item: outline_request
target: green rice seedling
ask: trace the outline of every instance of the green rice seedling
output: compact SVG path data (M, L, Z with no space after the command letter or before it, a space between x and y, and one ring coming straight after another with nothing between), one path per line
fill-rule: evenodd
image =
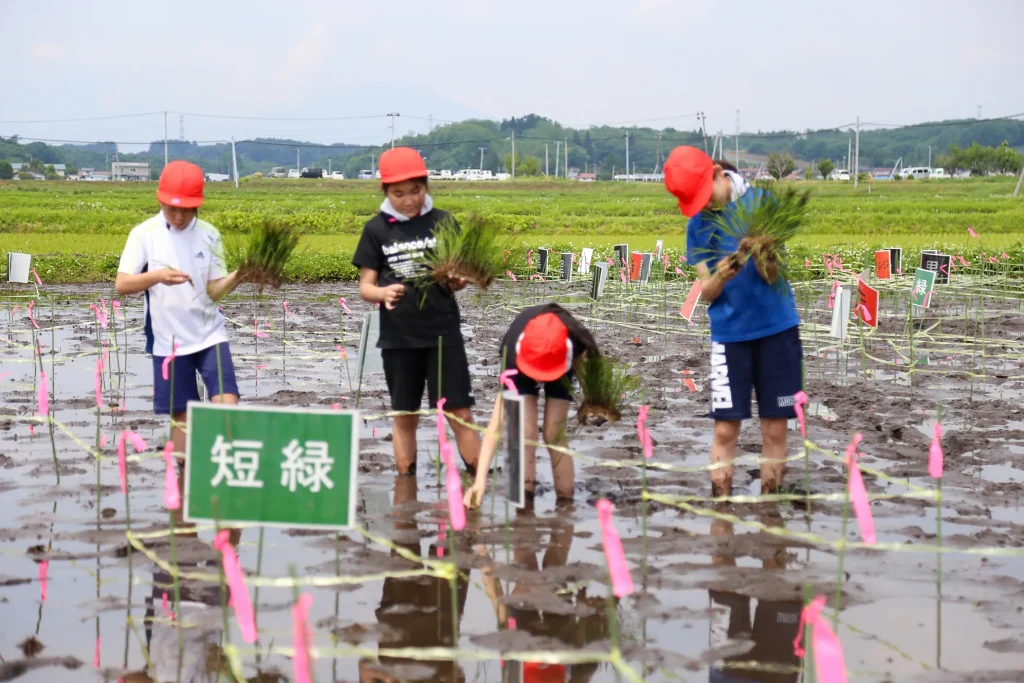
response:
M299 242L299 236L291 226L277 218L264 217L262 221L253 228L247 237L230 240L225 246L227 262L235 264L243 281L258 284L261 294L264 287L269 285L276 289L281 286L283 279L283 272L288 261Z
M639 376L630 371L629 366L614 361L604 356L588 354L575 361L575 370L583 396L577 412L578 421L582 424L600 424L617 421L621 418L623 406L626 396L638 390L640 386Z
M437 223L434 235L436 243L433 249L426 252L423 258L423 276L426 285L431 280L442 286L447 286L453 280L465 279L469 282L483 289L488 288L495 277L504 271L503 252L507 244L493 221L479 213L473 213L468 216L462 225L450 218Z
M790 263L785 254L786 243L794 237L808 218L810 190L798 191L794 185L783 186L773 193L768 185L759 185L754 188L752 201L737 201L735 210L728 213L718 212L712 222L724 233L734 237L740 243L737 251L730 256L730 265L735 270L741 268L749 259L753 259L758 271L769 284L783 284L790 279Z

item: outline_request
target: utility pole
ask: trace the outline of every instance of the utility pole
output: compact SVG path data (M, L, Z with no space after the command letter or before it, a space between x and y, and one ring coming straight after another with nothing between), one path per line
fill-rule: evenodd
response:
M1017 197L1018 196L1022 186L1022 182L1024 182L1024 166L1022 166L1021 172L1018 178L1018 181L1014 190L1013 197Z
M239 186L239 177L237 161L236 150L236 146L234 136L232 136L231 145L232 143L232 165L236 188L236 190Z
M854 186L857 189L859 176L859 146L860 124L859 115L856 120L856 143L853 174Z
M515 182L516 172L516 164L515 139L515 131L513 128L511 137L512 147L512 181Z
M704 112L700 112L698 115L701 120L701 130L703 138L704 146L704 150L706 154L708 152L707 143L706 122L706 118ZM628 171L628 164L627 169Z
M663 135L662 131L656 134L657 144L657 150L656 165L654 171L655 174L657 174L660 168L661 154L661 146Z
M332 173L332 159L328 157L328 175L330 176Z
M930 170L932 163L932 147L930 144L928 147L928 166Z
M479 169L482 170L483 165L484 153L487 147L483 146L479 146L478 148L480 152L480 162Z
M556 160L555 177L559 177L559 167L561 155L560 152L561 141L556 140L556 152L555 156Z
M164 165L166 166L168 163L168 128L167 113L165 110L164 115L165 132L164 145Z
M564 160L565 178L568 179L568 141L567 136L564 141L564 153L565 157Z
M631 181L630 169L629 152L629 133L627 132L625 136L626 142L625 154L626 162L627 182ZM706 150L706 144L705 147Z
M740 125L740 111L738 108L736 111L736 131L735 148L736 160L735 164L738 171L740 166L739 149Z
M400 116L400 113L388 113L387 116L391 118L391 148L394 148L395 144L395 119Z
M852 138L848 138L848 154L846 157L846 161L845 165L848 172L852 163Z
M184 116L182 113L179 117L179 141L185 141L184 122Z
M301 175L300 158L300 152L299 148L296 148L296 170L300 172Z
M545 143L545 176L549 176L549 143Z
M371 174L375 174L376 169L375 164L375 155L371 155Z

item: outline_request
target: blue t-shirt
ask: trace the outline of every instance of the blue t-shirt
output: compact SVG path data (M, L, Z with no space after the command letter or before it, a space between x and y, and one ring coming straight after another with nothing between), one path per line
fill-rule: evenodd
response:
M711 324L711 338L713 342L725 343L750 341L770 336L799 325L799 319L792 290L787 282L781 287L768 284L760 275L752 259L749 259L737 275L725 285L721 294L707 308ZM687 231L687 261L694 266L705 261L713 273L719 260L737 251L738 241L734 236L726 234L711 218L707 212L701 212L689 220ZM751 189L738 201L752 201L756 189ZM735 207L735 201L725 208L727 220Z

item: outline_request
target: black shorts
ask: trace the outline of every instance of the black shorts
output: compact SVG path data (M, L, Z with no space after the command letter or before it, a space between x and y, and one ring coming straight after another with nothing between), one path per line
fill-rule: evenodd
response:
M510 376L520 395L538 396L542 385L546 399L559 399L573 402L573 372L571 371L555 381L540 383L521 372Z
M711 418L718 420L743 420L751 417L751 391L756 391L760 418L791 418L796 417L794 395L802 389L802 371L803 355L798 325L787 330L764 338L743 342L723 343L713 342L711 354Z
M425 384L428 392L429 408L435 408L439 396L438 388L439 372L439 353L437 348L417 348L413 349L385 349L381 350L385 376L391 399L392 410L412 412L420 410ZM446 399L445 410L450 410L475 406L475 401L465 348L462 344L443 347L440 360L441 397Z

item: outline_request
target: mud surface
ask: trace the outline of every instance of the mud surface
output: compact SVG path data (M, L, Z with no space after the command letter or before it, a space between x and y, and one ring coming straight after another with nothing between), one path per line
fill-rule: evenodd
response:
M479 422L486 422L497 389L498 343L517 309L557 297L590 325L607 355L632 363L642 382L655 449L651 468L607 466L610 461L639 461L635 398L621 423L582 427L570 418L570 445L578 454L575 504L556 506L546 452L538 452L538 499L531 510L509 512L500 489L453 539L437 471L433 417L421 421L418 480L394 475L384 375L364 376L361 392L354 385L363 304L351 286L290 287L259 302L238 297L225 305L242 401L259 405L355 408L363 412L357 510L365 529L390 543L374 544L359 534L247 528L234 533L248 577L361 578L301 589L314 597L309 617L317 652L314 668L317 681L536 681L500 652L608 653L616 637L628 666L650 681L798 681L794 652L801 602L808 591L828 597L825 617L833 617L846 481L842 460L813 451L804 459L798 431L791 431L787 484L832 498L757 504L718 504L687 498L692 509L642 500L643 490L669 496L710 497L708 458L711 437L708 323L700 310L690 326L676 312L686 292L655 287L626 294L614 289L598 307L587 301L585 285L522 283L516 288L460 295ZM881 547L844 552L838 631L852 679L872 681L1024 681L1024 412L1020 298L981 289L951 291L923 318L907 319L906 293L885 293L879 331L851 326L844 346L829 338L828 284L799 289L806 374L808 440L840 454L855 432L863 434L861 465L889 476L864 475ZM152 415L152 362L144 353L141 298L134 298L99 331L91 308L108 290L51 287L33 308L56 428L24 422L37 409L28 290L7 290L0 313L0 512L0 681L176 680L181 650L181 680L213 680L228 667L222 653L237 648L248 681L292 680L292 587L268 584L253 589L261 640L246 647L230 609L226 633L217 580L185 579L174 627L172 578L153 560L171 561L167 511L163 508L165 419ZM609 497L637 591L615 605L610 624L606 567L594 502ZM128 464L131 530L145 538L146 553L133 551L125 536L129 521L118 481L115 441L123 429L139 432L151 448ZM178 536L173 553L182 570L214 578L218 565L211 529ZM759 494L760 429L755 419L742 428L734 493ZM928 471L928 448L940 409L944 428L945 472L940 513ZM573 663L551 680L614 681L620 673L608 662ZM399 548L428 559L457 562L458 581L409 573L424 566L400 555ZM104 410L97 424L93 371L104 341L110 358L103 379ZM940 586L935 546L940 518L943 549ZM845 527L848 543L861 541L852 515ZM100 461L85 449L104 439ZM337 297L345 295L354 315L342 314ZM426 649L459 647L459 658ZM39 562L48 561L44 601ZM269 336L254 338L253 315Z

